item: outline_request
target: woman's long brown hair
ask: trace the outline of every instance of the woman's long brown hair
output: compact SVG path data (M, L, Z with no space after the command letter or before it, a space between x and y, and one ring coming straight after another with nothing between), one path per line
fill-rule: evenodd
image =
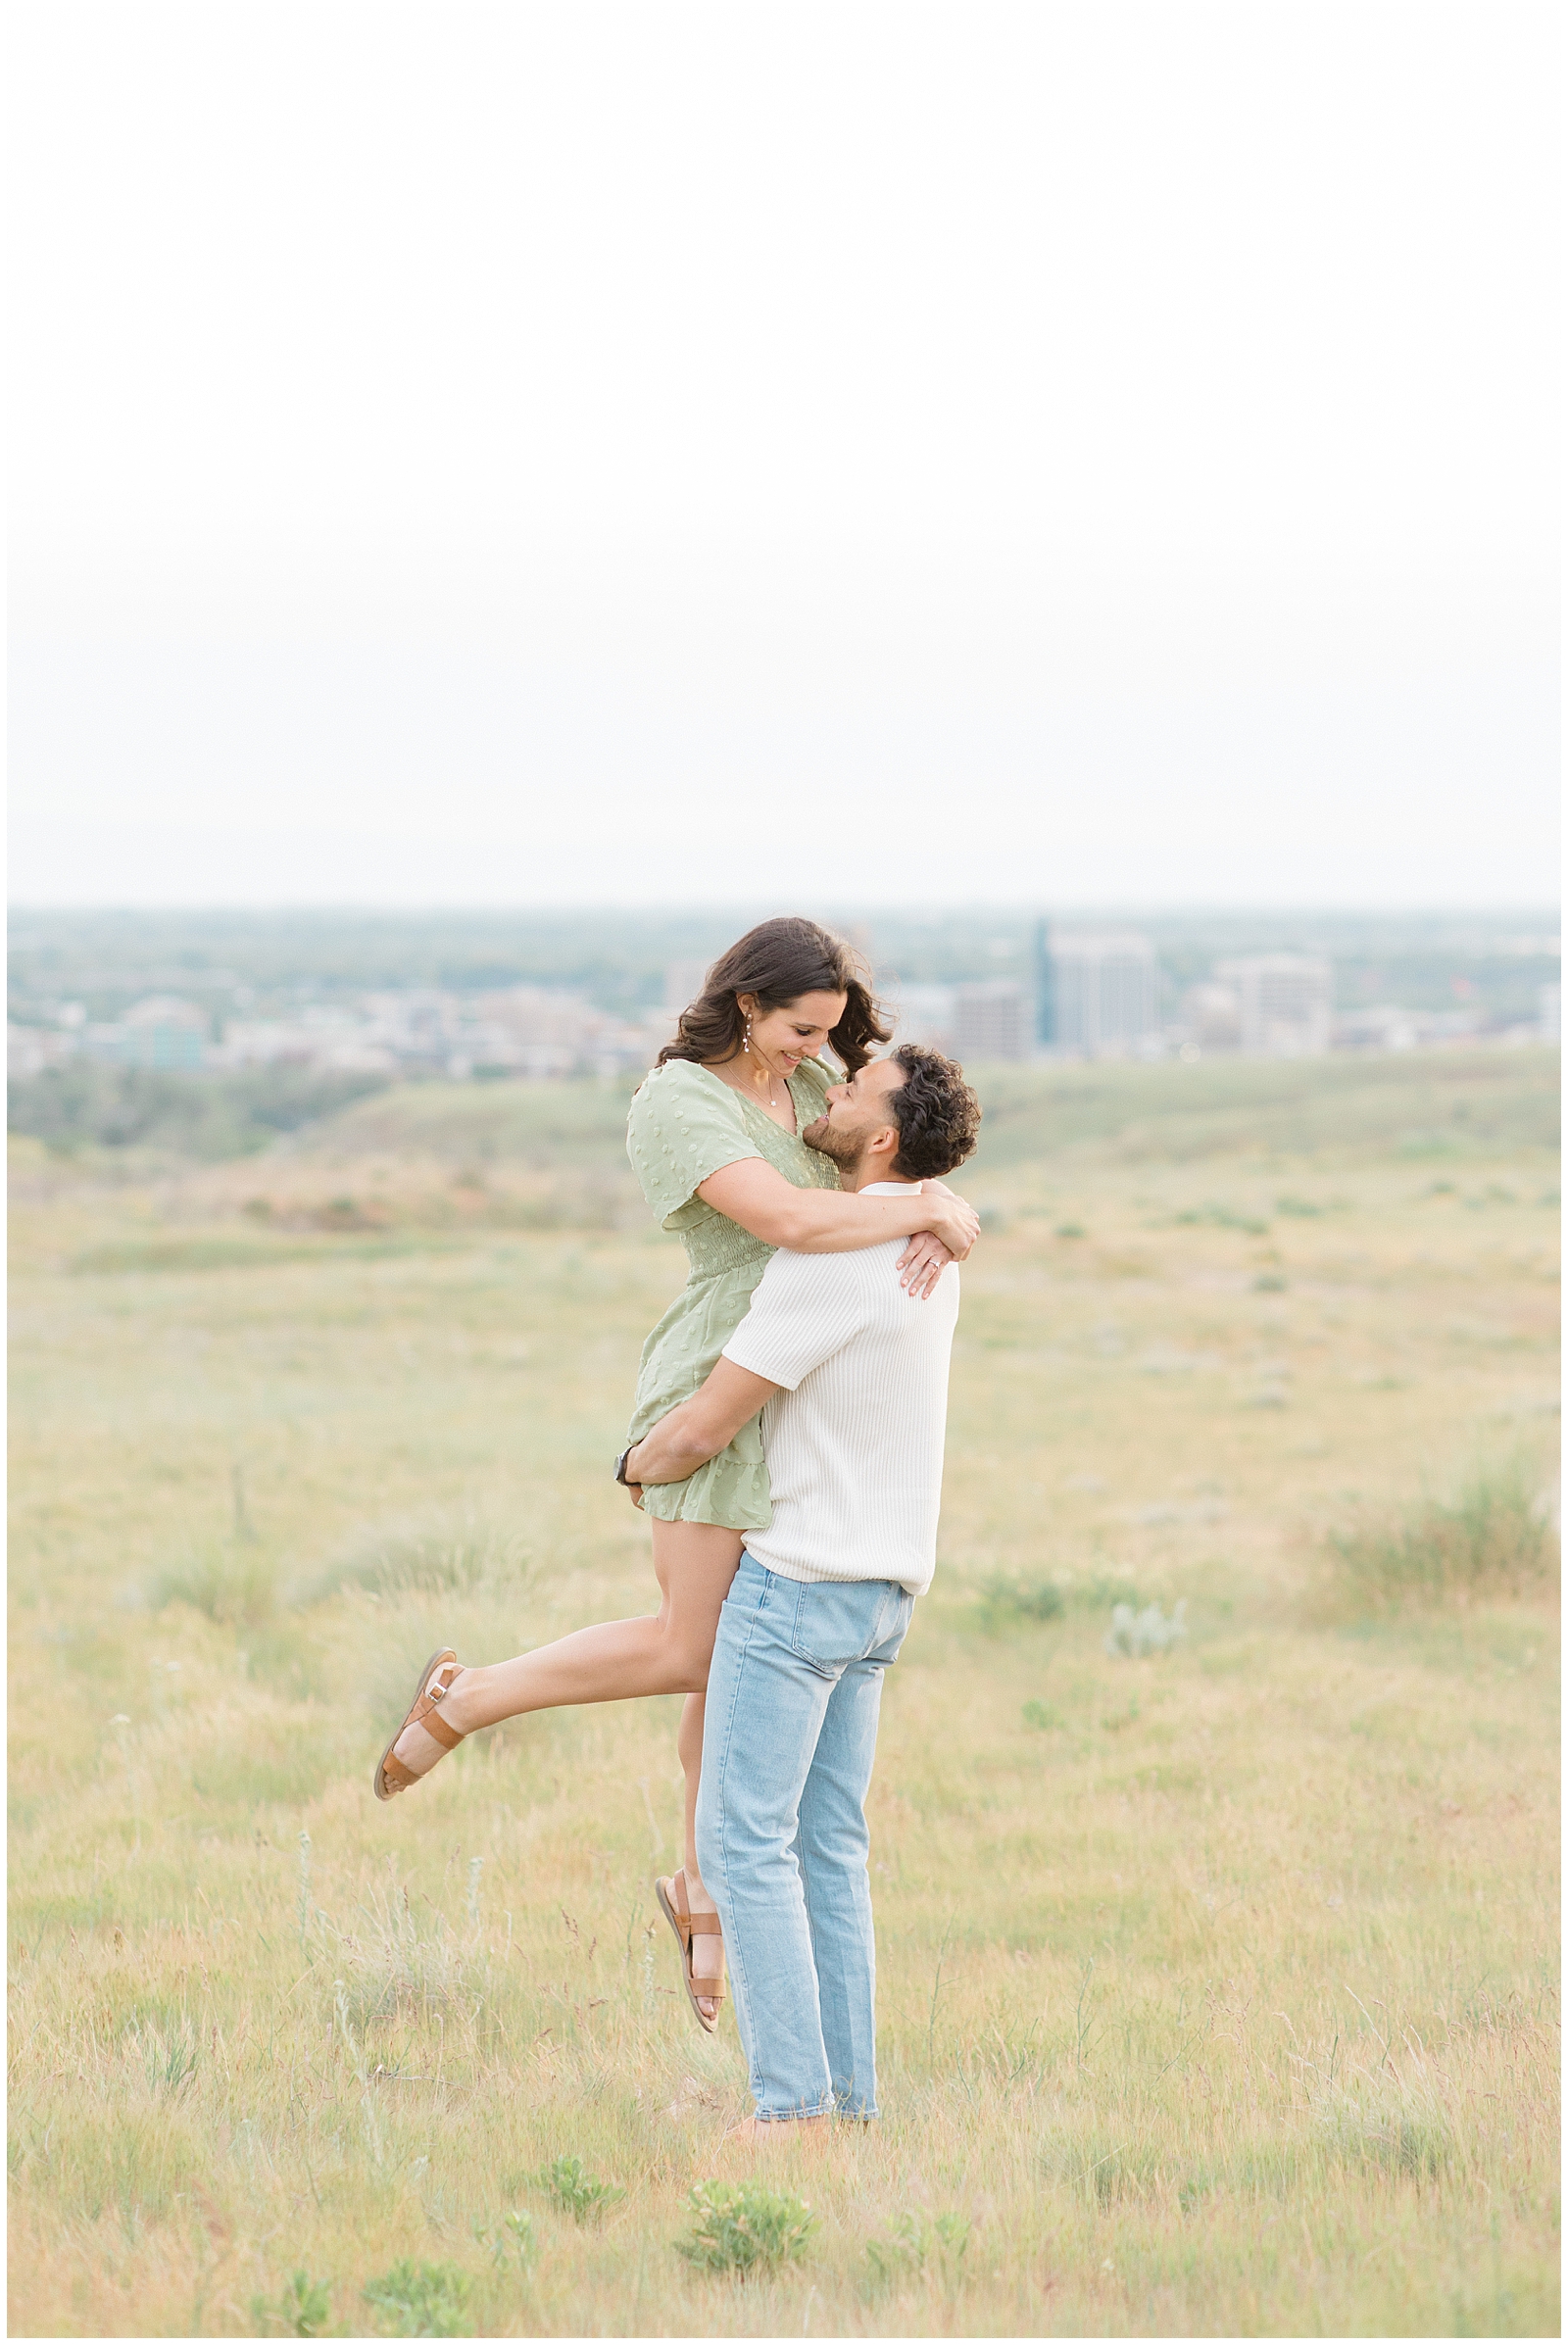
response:
M846 1009L828 1037L831 1048L848 1073L853 1074L868 1061L871 1044L887 1042L891 1032L867 984L865 966L851 947L808 918L782 917L760 923L732 945L709 969L701 995L680 1014L677 1036L659 1052L658 1065L676 1059L707 1063L728 1059L741 1050L746 1028L737 996L751 993L764 1010L782 1008L812 992L846 994Z

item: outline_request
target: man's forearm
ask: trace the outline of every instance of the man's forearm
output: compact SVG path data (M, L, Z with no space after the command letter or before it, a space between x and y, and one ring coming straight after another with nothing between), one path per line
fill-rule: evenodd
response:
M628 1454L624 1468L627 1481L644 1487L684 1481L723 1447L730 1436L714 1439L710 1428L703 1426L694 1399L675 1407Z
M627 1455L624 1472L628 1483L649 1486L682 1482L724 1448L779 1388L722 1356L698 1392L668 1412Z

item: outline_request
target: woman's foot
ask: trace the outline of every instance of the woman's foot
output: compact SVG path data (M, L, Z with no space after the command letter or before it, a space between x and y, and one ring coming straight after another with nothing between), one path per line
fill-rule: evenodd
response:
M696 2016L706 2032L714 2033L720 2004L725 1998L723 1943L716 1910L698 1877L683 1870L655 1881L656 1896L680 1945L684 1982Z
M691 1992L699 2015L710 2027L715 2027L722 1999L725 1977L725 1959L722 1935L717 1927L717 1911L707 1891L687 1874L686 1879L689 1909L694 1923L706 1921L714 1924L712 1930L694 1929L690 1943ZM704 1995L702 1982L705 1979L716 1982L720 1990L717 1996Z
M383 1801L412 1786L465 1737L463 1732L450 1725L441 1713L454 1683L464 1672L452 1648L442 1648L432 1655L421 1670L406 1719L379 1760L372 1783L377 1798Z

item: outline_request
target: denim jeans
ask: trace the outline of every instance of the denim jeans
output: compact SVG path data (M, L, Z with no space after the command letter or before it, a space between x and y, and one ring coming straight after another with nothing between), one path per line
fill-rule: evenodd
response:
M804 1583L776 1576L745 1552L720 1616L709 1681L697 1831L698 1863L721 1917L741 2038L760 2119L770 2121L838 2110L864 2119L877 2115L874 2051L874 1948L863 1806L873 1765L883 1673L898 1655L915 1601L897 1582Z

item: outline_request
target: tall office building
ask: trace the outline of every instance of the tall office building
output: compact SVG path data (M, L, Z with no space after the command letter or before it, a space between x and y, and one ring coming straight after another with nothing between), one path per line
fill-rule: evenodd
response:
M1333 967L1329 959L1294 953L1263 953L1233 958L1214 964L1213 977L1235 989L1239 1007L1240 1047L1245 1053L1278 1056L1317 1055L1329 1050L1333 1007Z
M1052 930L1049 922L1042 921L1036 930L1034 958L1036 1032L1036 1043L1047 1048L1054 1047L1056 1031L1055 964L1052 949Z
M1042 922L1037 934L1037 1035L1044 1046L1093 1056L1116 1054L1136 1048L1159 1030L1161 982L1158 963L1150 940L1136 932L1060 932Z
M1001 980L958 984L953 992L953 1050L960 1064L1022 1059L1030 1055L1030 1020L1027 997L1014 981Z

